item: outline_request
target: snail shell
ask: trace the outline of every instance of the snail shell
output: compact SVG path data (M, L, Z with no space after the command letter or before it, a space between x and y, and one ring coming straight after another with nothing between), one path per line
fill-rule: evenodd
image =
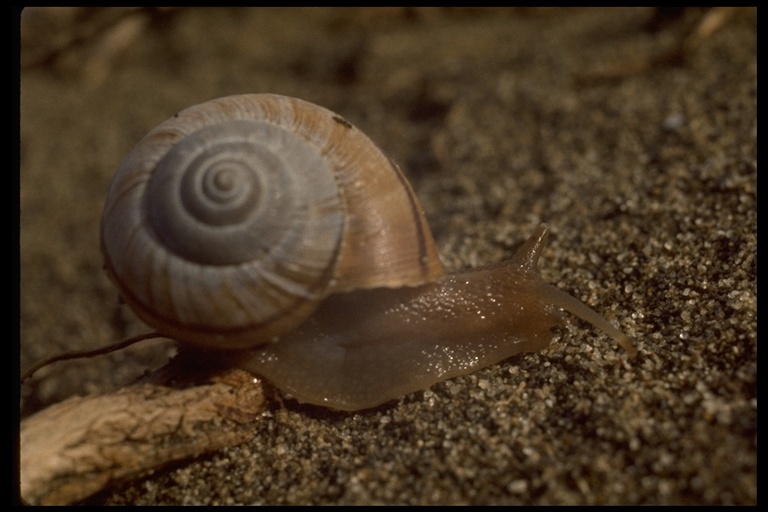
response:
M426 219L411 188L401 171L363 134L339 116L323 108L298 99L269 94L233 96L212 101L186 109L152 130L124 160L112 183L102 218L102 246L107 269L128 304L149 324L172 337L204 346L243 348L270 340L302 323L328 294L366 288L416 286L433 281L444 273Z
M420 205L400 169L360 131L335 113L301 100L277 95L260 94L225 97L186 109L152 130L123 161L112 183L103 213L101 235L106 270L126 301L142 319L166 335L198 346L242 350L225 352L224 358L264 377L298 400L342 410L365 409L456 375L468 373L521 352L544 349L552 338L552 327L563 321L559 310L564 308L608 332L631 354L635 351L630 339L581 302L543 281L535 269L548 232L543 224L509 262L446 276Z

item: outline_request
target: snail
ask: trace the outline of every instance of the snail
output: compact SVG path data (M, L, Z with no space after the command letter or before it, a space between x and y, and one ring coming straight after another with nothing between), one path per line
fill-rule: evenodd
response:
M508 262L447 275L417 197L400 169L372 141L341 116L303 100L273 94L247 94L216 99L183 110L149 132L122 162L111 184L102 217L101 242L106 271L125 301L146 323L180 342L221 350L233 363L262 377L287 394L303 402L346 411L367 409L457 375L465 374L523 352L542 350L548 345L565 309L607 332L631 355L635 352L631 339L587 306L541 279L536 268L549 229L542 224Z

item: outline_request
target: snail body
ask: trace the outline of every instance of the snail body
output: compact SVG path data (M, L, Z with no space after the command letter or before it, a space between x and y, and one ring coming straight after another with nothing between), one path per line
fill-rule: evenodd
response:
M551 328L562 321L560 309L566 309L606 331L630 352L635 351L628 337L582 303L541 280L535 268L548 231L543 224L509 262L480 269L446 275L420 205L400 169L362 133L338 115L311 103L279 95L255 94L221 98L186 109L152 130L122 162L112 183L102 218L101 238L106 270L125 300L143 320L171 338L207 348L231 349L225 358L263 377L298 400L342 410L365 409L454 376L472 372L518 353L544 349L552 337Z

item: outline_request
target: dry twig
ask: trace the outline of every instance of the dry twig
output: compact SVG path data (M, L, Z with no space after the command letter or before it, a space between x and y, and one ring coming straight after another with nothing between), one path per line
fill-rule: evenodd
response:
M141 476L169 463L240 444L252 437L253 425L267 408L261 384L250 374L241 370L225 370L210 376L204 384L177 383L182 366L177 359L151 376L151 382L137 383L108 394L72 398L42 411L22 421L20 435L20 469L22 498L31 504L69 504L83 499L120 480Z

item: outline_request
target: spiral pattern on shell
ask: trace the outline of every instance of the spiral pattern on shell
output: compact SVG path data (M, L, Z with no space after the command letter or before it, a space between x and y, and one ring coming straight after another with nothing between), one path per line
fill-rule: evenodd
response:
M151 131L123 161L112 183L102 219L102 244L107 270L125 299L145 321L170 336L202 345L238 348L270 341L301 323L327 294L361 288L413 286L432 281L443 273L427 224L413 192L397 167L361 132L332 112L301 100L275 95L242 95L218 99L186 109Z

